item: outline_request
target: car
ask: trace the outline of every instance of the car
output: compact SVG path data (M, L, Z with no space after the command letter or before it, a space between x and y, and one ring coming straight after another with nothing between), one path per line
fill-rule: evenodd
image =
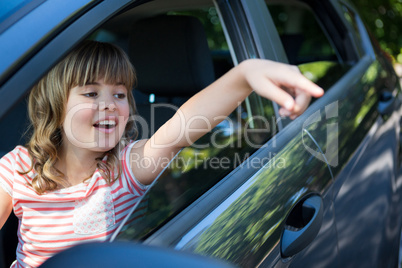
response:
M279 116L279 106L253 93L229 116L192 146L184 149L169 163L141 200L120 223L109 244L91 244L65 251L52 257L44 265L71 265L74 260L99 262L106 265L105 258L126 266L136 265L139 258L158 260L176 267L184 264L188 257L205 264L214 259L220 260L216 265L250 267L396 267L400 265L402 214L401 185L401 86L391 63L365 27L355 7L347 0L105 0L50 1L32 0L0 4L0 156L26 141L27 118L26 97L32 86L53 66L78 44L87 39L109 42L117 45L127 52L137 72L138 82L133 90L138 113L134 118L139 130L139 139L148 137L175 112L182 103L242 61L252 58L262 58L296 65L305 76L325 89L324 97L313 99L307 110L295 120ZM18 221L12 214L0 232L0 264L7 268L15 258Z

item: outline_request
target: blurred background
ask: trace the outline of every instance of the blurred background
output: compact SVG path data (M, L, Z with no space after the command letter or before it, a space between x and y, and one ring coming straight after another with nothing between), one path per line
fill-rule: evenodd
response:
M351 0L359 12L360 15L368 28L377 39L381 47L391 58L400 77L402 77L402 0Z

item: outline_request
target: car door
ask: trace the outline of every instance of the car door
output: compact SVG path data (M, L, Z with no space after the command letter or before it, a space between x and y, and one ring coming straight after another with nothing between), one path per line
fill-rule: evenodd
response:
M356 46L361 55L355 66L339 86L338 90L339 102L339 112L338 116L339 128L339 137L350 137L340 142L338 154L339 165L332 167L335 176L334 197L340 259L340 264L345 267L366 266L390 267L395 266L398 259L401 221L400 182L400 110L401 88L393 69L384 52L376 45L375 40L371 40L354 8L345 2L335 2L334 5L351 34L356 41ZM357 247L355 241L359 241L362 245Z
M147 244L168 246L201 254L221 258L242 266L293 266L304 267L359 266L363 263L392 264L399 239L399 188L396 179L398 149L399 117L390 108L391 114L382 112L396 103L384 96L397 96L398 89L391 70L384 61L377 62L367 36L350 32L350 28L359 28L356 24L348 26L345 20L354 21L350 13L340 17L329 2L274 1L218 1L218 9L232 47L235 62L248 58L261 57L296 64L305 75L325 88L326 95L313 103L304 115L294 121L276 117L271 127L277 127L279 132L203 195L191 202L164 199L165 203L159 209L171 211L164 217L153 211L141 216L144 224L137 222L126 229L120 237L124 239L140 238ZM275 116L271 110L264 112L264 101L251 95L244 105L252 111L252 120ZM162 189L175 183L173 179L163 178L158 183ZM383 209L380 217L373 216L369 211L377 206ZM152 202L152 195L162 194L156 185L145 202ZM375 157L379 151L390 158L386 162ZM203 176L213 176L213 170L204 170ZM183 190L194 194L194 188L190 185ZM153 204L142 203L137 211ZM366 258L365 251L372 253L372 258ZM382 180L373 180L378 174ZM368 243L361 247L361 241ZM309 213L305 208L312 208ZM270 105L277 111L278 107ZM381 167L378 171L374 166Z
M297 65L304 74L327 90L324 97L316 101L325 107L325 112L315 114L306 120L303 127L315 140L322 150L324 156L322 160L327 162L334 177L333 198L339 254L339 265L348 267L365 266L393 266L397 262L400 226L400 189L398 182L399 172L400 94L400 86L390 64L379 47L373 47L375 41L370 39L354 8L342 1L266 1L281 39L289 62ZM333 49L334 54L323 43L310 21L314 16L318 20ZM325 122L325 127L320 122Z
M216 133L236 133L236 144L242 144L229 150L224 150L210 158L198 159L199 164L185 169L176 166L186 156L196 163L195 147L182 151L167 169L127 220L129 224L123 227L116 240L142 240L146 244L168 247L223 259L235 264L248 267L260 265L265 266L285 266L296 261L301 264L319 263L325 266L335 265L338 254L332 195L333 178L326 162L316 156L322 154L314 139L303 131L303 122L321 108L317 105L312 107L302 116L283 129L283 122L278 123L275 105L252 94L228 120L232 122L213 130L209 137L216 137ZM247 16L243 4L253 5L253 1L242 3L238 1L218 1L216 8L222 22L234 63L253 57L264 57L276 60L285 60L276 55L276 44L263 51L258 49L255 44L259 38L268 38L268 32L256 36L251 33L251 25L265 23L269 15L266 6L264 15L257 20ZM216 149L212 146L205 152L207 156ZM266 23L266 27L274 27L273 23ZM252 13L250 17L255 17L259 13ZM312 148L313 154L305 148ZM230 167L222 166L229 163ZM320 250L325 246L326 250Z

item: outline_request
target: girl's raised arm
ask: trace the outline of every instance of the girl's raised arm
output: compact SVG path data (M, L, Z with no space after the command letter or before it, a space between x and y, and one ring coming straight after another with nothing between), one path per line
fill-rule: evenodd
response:
M148 140L137 143L131 153L138 154L134 159L149 158L143 163L163 163L157 159L162 157L171 159L182 148L190 145L217 125L237 107L253 90L258 94L281 105L280 114L294 118L301 114L308 106L312 96L319 97L323 95L323 90L301 74L297 67L267 60L253 59L243 62L206 88L195 95L180 107L174 116L168 121ZM137 164L132 165L134 174L141 183L150 184L162 170L164 166L147 165L143 167Z
M8 218L12 210L12 199L10 195L1 187L0 188L0 229L1 229Z

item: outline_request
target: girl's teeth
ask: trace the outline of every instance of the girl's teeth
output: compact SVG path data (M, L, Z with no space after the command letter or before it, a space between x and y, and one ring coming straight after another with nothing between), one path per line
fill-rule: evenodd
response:
M115 126L116 124L116 122L112 120L105 120L103 121L102 121L94 125L95 127L110 128Z
M105 120L107 121L103 121L98 124L102 125L115 125L115 122L110 120Z

